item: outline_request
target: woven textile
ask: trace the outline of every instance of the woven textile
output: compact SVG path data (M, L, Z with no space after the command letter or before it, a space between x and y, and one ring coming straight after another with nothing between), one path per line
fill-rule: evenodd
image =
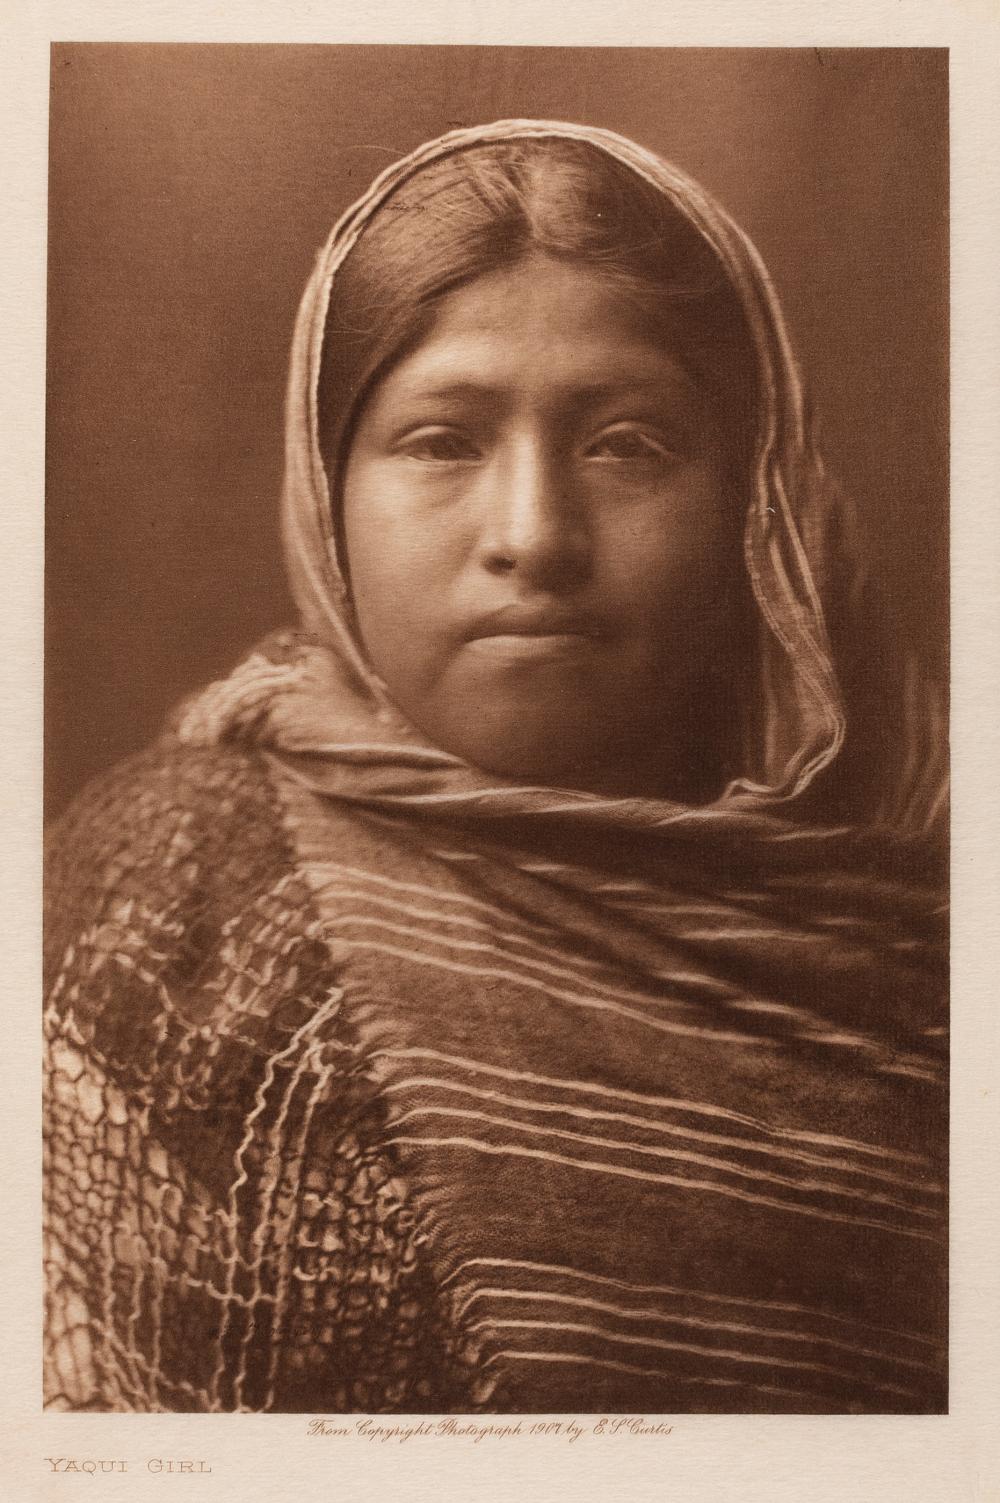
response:
M817 822L806 796L839 754L845 722L820 596L845 565L844 521L807 443L798 382L774 299L752 247L693 184L620 138L567 126L512 122L436 142L388 172L343 220L320 258L298 322L289 394L285 518L291 572L307 632L278 635L179 710L160 743L88 792L54 834L48 876L49 1192L49 1402L102 1409L924 1412L945 1407L945 986L941 856L928 833L941 793L932 758L900 780L877 822ZM394 184L445 150L517 135L573 135L617 156L672 196L717 249L757 338L766 408L745 546L763 642L743 775L703 808L526 786L488 776L424 740L386 698L349 626L317 438L315 397L329 280Z
M95 786L66 823L49 868L47 954L55 976L46 1017L51 1059L47 1143L48 1401L56 1407L139 1410L448 1408L469 1406L460 1366L435 1325L405 1187L373 1143L372 1093L357 1072L354 1041L340 1014L341 991L303 879L295 872L271 789L252 756L156 749Z
M787 829L742 852L719 845L729 884L707 899L689 854L650 856L645 878L609 844L605 871L572 861L572 835L487 848L435 822L415 840L411 822L351 813L267 768L258 754L165 743L91 791L62 832L49 874L52 1035L50 1313L52 1401L105 1408L469 1409L925 1409L942 1403L943 1259L941 1008L931 898L875 849L831 904L832 870Z

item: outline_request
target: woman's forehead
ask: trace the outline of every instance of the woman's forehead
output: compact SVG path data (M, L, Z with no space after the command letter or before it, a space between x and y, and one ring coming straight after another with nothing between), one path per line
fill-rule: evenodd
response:
M386 398L473 396L476 391L525 389L558 395L599 397L625 389L693 398L696 392L677 352L653 332L633 301L610 281L592 270L537 258L520 265L486 274L441 298L425 336L394 367L382 384Z

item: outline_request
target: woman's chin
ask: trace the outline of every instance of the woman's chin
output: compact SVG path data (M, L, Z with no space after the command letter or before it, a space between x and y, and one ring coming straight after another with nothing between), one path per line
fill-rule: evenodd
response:
M478 683L447 684L447 693L435 693L433 687L418 698L400 692L404 685L390 684L401 710L429 741L490 775L520 783L618 796L675 797L703 782L707 769L720 761L713 748L715 723L693 725L687 695L642 681L642 691L593 682L581 673L570 685L563 679L552 685L532 679L517 686L519 692L484 692ZM673 712L650 713L650 705L673 704Z
M532 721L526 714L514 723L501 723L485 714L460 726L421 726L431 739L486 774L522 784L615 797L658 798L695 804L710 802L724 783L724 750L711 739L694 738L680 716L670 723L635 725L623 716L605 715L597 724L567 725L567 718Z
M475 720L463 718L464 723L445 726L424 717L409 716L429 740L481 771L505 780L560 788L591 789L606 781L608 766L620 761L608 747L595 745L588 739L568 739L565 725L540 724L534 727L526 716L514 725L497 724L496 718L485 713Z
M485 773L518 783L609 795L638 795L656 793L659 780L644 764L651 760L648 748L645 757L637 757L636 748L618 737L610 746L605 736L567 738L566 727L539 727L537 734L531 734L531 727L522 723L505 735L477 727L476 732L450 738L449 749Z

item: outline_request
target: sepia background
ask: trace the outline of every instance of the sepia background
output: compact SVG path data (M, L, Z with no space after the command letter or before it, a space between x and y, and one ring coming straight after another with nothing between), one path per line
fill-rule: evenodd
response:
M290 618L277 534L285 365L294 313L315 252L339 214L381 168L423 140L456 126L507 116L557 117L611 127L662 153L702 181L752 234L777 284L812 391L828 463L871 521L873 575L900 614L904 634L930 659L943 652L947 598L947 52L941 49L677 49L57 44L52 53L50 137L47 458L46 812L54 815L90 775L149 740L178 696L227 669L256 636Z

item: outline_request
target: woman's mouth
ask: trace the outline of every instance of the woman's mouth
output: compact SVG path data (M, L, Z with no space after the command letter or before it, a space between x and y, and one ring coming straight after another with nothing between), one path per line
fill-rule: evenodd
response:
M533 604L513 602L476 617L464 632L468 640L579 638L593 640L607 635L607 625L595 613L556 604Z
M593 649L598 639L591 633L575 631L534 631L530 632L501 632L473 637L468 644L472 651L493 657L524 661L571 656Z
M596 643L607 634L605 625L592 613L552 603L536 604L513 602L474 619L466 633L468 645L473 651L491 657L513 661L535 661L576 655L593 649Z

